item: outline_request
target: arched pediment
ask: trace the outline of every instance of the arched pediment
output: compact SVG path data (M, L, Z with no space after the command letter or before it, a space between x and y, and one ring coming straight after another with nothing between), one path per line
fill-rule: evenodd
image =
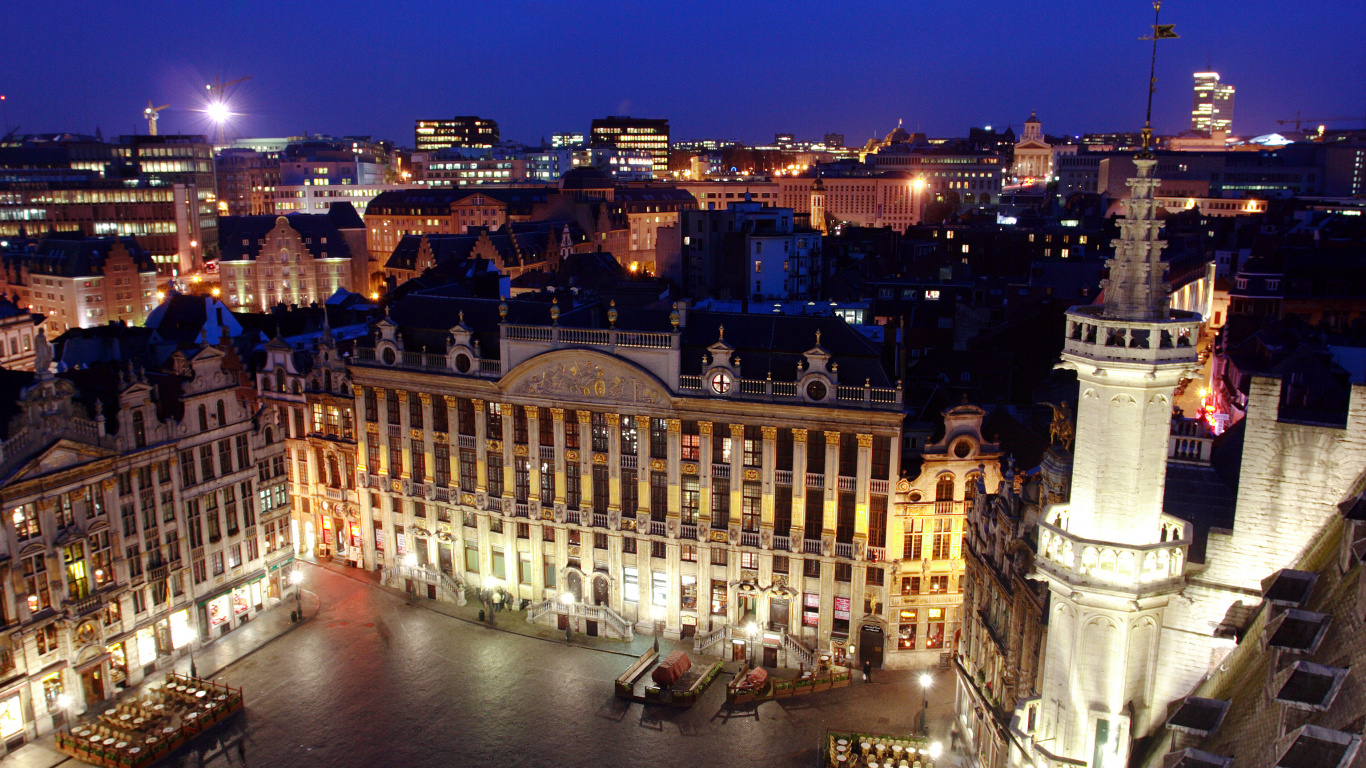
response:
M500 389L510 395L526 395L593 402L598 401L645 405L668 405L672 399L669 389L653 374L623 359L602 353L580 349L568 349L549 352L525 361L507 373L499 382Z

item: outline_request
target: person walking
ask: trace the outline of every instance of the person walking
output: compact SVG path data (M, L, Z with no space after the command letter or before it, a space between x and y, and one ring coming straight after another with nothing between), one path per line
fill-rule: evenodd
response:
M865 659L863 663L863 681L866 683L871 682L871 676L872 668L871 661Z

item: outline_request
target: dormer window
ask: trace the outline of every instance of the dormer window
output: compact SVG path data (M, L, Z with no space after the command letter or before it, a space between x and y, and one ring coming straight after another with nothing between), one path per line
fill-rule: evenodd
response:
M1280 279L1268 279L1266 282L1266 286L1268 290L1272 291L1279 290L1280 283Z
M718 395L726 395L731 391L733 384L733 378L728 372L722 371L718 371L712 375L709 384L712 392Z
M1239 277L1235 279L1236 288L1242 290L1247 288L1248 282L1246 278Z

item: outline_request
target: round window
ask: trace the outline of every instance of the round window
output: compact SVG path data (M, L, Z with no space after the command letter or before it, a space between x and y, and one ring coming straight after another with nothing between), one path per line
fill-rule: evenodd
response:
M953 447L953 452L956 457L961 458L966 458L971 452L973 447L971 441L967 440L959 440Z
M824 400L827 394L827 388L824 382L818 380L810 382L807 386L806 391L809 400L820 401Z
M723 395L728 394L733 385L733 380L730 374L724 371L718 371L712 375L709 382L711 390L718 395Z
M471 361L468 355L461 353L455 357L455 366L458 372L462 373L467 373L470 369L471 365Z
M912 502L918 502L922 499L922 495L920 491L912 491L909 495L909 500Z
M387 365L393 365L397 359L394 350L391 348L386 348L382 351L381 358L383 363Z

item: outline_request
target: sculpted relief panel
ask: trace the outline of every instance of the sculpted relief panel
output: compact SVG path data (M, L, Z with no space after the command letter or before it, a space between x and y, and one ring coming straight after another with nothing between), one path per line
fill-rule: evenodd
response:
M610 370L590 360L553 363L537 372L524 377L509 388L510 394L526 394L547 397L567 397L610 400L624 403L661 404L667 401L667 395L655 384L642 377L620 369Z

